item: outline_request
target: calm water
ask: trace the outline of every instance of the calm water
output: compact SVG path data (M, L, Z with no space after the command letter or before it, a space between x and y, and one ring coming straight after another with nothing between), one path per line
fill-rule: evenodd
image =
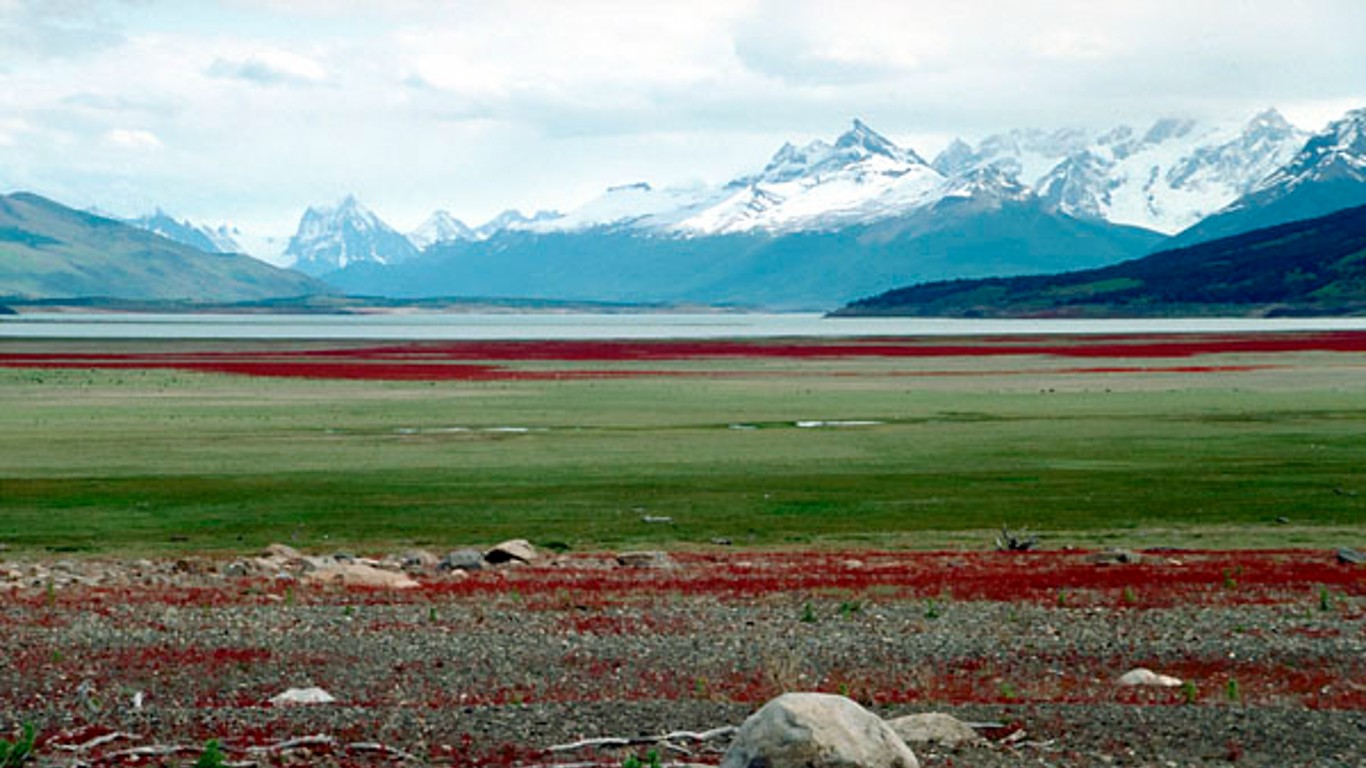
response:
M40 314L0 317L0 338L278 339L474 340L727 338L875 336L937 336L1015 334L1081 334L1319 330L1366 330L1366 318L1035 320L979 320L888 318L866 319L827 319L817 314L483 314L298 315Z

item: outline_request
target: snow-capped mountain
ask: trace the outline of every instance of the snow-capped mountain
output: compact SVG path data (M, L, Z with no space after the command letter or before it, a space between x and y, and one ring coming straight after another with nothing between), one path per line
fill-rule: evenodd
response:
M695 237L755 232L782 233L801 231L827 231L851 224L866 223L901 214L933 202L943 195L944 178L911 149L900 147L857 119L851 128L832 143L820 139L799 147L789 143L781 147L760 172L731 181L719 187L655 188L645 182L609 188L604 195L564 215L534 227L538 231L569 231L599 227L629 228L654 234Z
M437 210L415 229L407 234L407 239L419 250L424 250L433 244L478 239L474 230L445 210Z
M510 209L504 211L488 221L474 229L475 239L483 240L505 231L526 230L535 229L562 218L562 214L556 211L539 211L530 216L523 214L520 210Z
M291 257L294 268L311 275L319 275L359 263L396 264L415 257L419 252L408 239L385 223L352 196L348 196L335 206L308 208L302 216L296 233L290 240L284 255Z
M233 236L233 229L225 225L214 228L204 225L198 225L186 220L178 220L157 207L154 213L133 219L128 219L123 222L141 229L155 233L172 240L198 249L207 253L242 253L243 249Z
M1215 214L1201 221L1179 235L1176 242L1185 245L1291 221L1319 217L1345 208L1366 204L1366 108L1349 112L1303 144L1303 148L1287 162L1260 180L1243 195Z
M970 168L995 167L1034 188L1044 200L1069 215L1143 227L1168 234L1180 231L1229 204L1296 155L1308 137L1274 110L1267 110L1243 125L1202 125L1190 120L1170 118L1159 120L1141 134L1125 125L1091 137L1079 131L1015 131L985 138L976 149L959 140L950 145L932 164L941 172L951 176Z

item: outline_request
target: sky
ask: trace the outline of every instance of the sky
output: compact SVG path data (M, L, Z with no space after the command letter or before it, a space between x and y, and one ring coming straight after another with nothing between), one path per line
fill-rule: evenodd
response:
M833 139L856 118L929 158L956 135L972 140L1013 128L1142 126L1165 116L1241 121L1272 105L1301 127L1315 129L1366 101L1366 2L1356 0L686 0L0 0L0 192L35 191L69 205L130 217L158 208L203 224L234 223L258 235L289 236L305 208L354 194L389 223L406 232L439 207L474 225L506 209L572 209L609 186L644 181L660 186L719 183L760 168L783 142Z

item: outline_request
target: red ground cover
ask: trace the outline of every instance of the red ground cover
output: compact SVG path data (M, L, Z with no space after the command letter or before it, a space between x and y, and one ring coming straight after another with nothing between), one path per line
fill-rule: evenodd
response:
M386 380L472 380L539 379L658 375L668 371L606 368L595 370L538 370L524 365L539 362L618 364L622 363L741 359L777 359L926 358L1028 356L1097 359L1182 359L1215 354L1266 354L1313 351L1347 353L1366 353L1366 332L1333 332L1329 333L1205 334L1081 337L1042 341L1035 337L1009 337L971 340L903 339L807 341L485 341L428 343L299 350L265 350L122 354L0 353L0 367L47 369L168 369L256 376ZM1068 369L1072 373L1166 372L1197 373L1253 369L1242 365L1184 365L1176 366L1111 366Z

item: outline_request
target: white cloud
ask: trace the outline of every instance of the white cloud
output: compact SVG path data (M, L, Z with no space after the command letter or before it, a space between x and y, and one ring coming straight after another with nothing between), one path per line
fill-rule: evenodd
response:
M288 83L297 84L310 84L322 82L327 76L327 70L318 62L306 56L286 51L272 50L260 50L241 58L217 58L204 71L211 77L234 78L262 85L272 85Z
M1013 127L1135 123L1172 113L1242 118L1265 106L1284 106L1288 115L1329 116L1366 103L1366 53L1358 39L1366 24L1366 4L1357 0L1155 0L990 2L986 0L712 0L560 0L225 0L215 3L124 3L119 0L0 0L0 163L10 178L74 194L73 203L118 208L156 202L184 216L291 226L305 205L355 191L385 216L414 224L438 205L476 222L506 207L572 206L609 184L642 180L663 184L699 178L716 182L759 165L780 143L833 135L857 115L895 138L973 136ZM156 164L137 153L158 149Z
M116 128L105 132L102 138L104 144L113 148L140 151L158 150L163 148L163 143L156 135L149 131L141 129L121 128Z

